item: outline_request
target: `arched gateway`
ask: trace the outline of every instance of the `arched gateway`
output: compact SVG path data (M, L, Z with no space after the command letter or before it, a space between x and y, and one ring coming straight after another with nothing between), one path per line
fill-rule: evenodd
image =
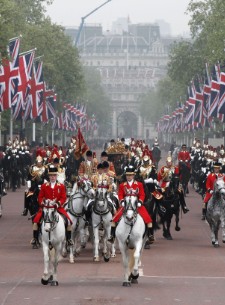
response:
M143 123L137 105L132 105L127 103L124 105L119 105L118 104L113 107L112 128L112 136L115 138L122 138L120 137L129 138L143 138Z

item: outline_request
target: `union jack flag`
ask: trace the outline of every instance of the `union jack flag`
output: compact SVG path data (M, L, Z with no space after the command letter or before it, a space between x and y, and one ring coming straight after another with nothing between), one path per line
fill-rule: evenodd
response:
M224 123L225 119L224 121L225 115L225 73L223 72L221 72L220 79L220 92L219 97L218 110L218 114L221 114L222 116L222 120Z
M33 119L37 118L40 114L40 107L42 103L43 99L44 84L43 77L43 62L39 60L35 60L34 64L33 65L33 72L32 77L30 81L30 89L28 97L27 96L26 107L24 116L24 120Z
M19 54L20 42L20 38L16 37L18 38L14 38L9 41L9 55L10 59L3 59L3 64L0 68L0 111L3 111L8 109L11 108L12 100L13 97L16 93L16 85L18 81L19 69Z
M19 80L17 88L17 92L12 101L12 108L13 118L16 119L20 119L23 117L23 113L25 109L27 97L30 89L29 84L31 78L34 59L35 54L35 50L31 50L31 51L19 55Z
M206 63L205 75L204 78L203 95L203 101L202 118L202 123L201 123L203 127L209 127L211 119L208 119L208 113L209 103L211 87L211 78L209 73L208 64Z
M209 103L208 114L208 119L211 117L217 117L218 111L218 107L220 92L220 85L218 77L218 73L216 67L217 66L213 66L212 77L211 87Z

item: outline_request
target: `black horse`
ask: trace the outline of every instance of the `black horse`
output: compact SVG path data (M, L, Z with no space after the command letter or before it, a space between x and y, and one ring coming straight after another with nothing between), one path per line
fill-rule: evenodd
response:
M75 176L76 178L78 176L78 172L80 164L83 160L84 160L82 156L81 158L77 160L74 155L74 152L68 152L66 158L65 166L66 168L65 173L66 177L66 181L73 184L75 180Z
M175 220L176 224L175 229L176 231L180 231L179 222L180 205L179 184L179 176L177 175L173 175L169 185L168 188L167 186L163 195L163 199L159 202L158 213L161 219L161 222L163 226L163 236L167 239L172 241L172 237L170 231L171 221L174 214L175 216Z
M152 155L153 159L156 169L158 169L158 164L161 158L161 149L160 151L159 147L155 146L154 147L152 150Z
M179 163L180 180L181 183L183 188L184 195L185 197L188 192L188 185L190 178L191 172L190 174L190 169L186 163L181 161Z

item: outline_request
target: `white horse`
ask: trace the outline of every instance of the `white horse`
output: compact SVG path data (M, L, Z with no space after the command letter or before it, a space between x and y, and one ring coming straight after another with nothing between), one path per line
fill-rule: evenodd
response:
M218 236L218 232L221 225L222 233L222 240L224 244L225 242L225 183L222 177L215 180L214 185L213 194L211 198L208 203L207 208L206 218L210 226L211 231L211 235L212 245L215 247L219 247Z
M57 211L56 203L55 200L51 201L49 200L45 200L43 211L43 220L41 229L42 237L42 242L44 257L44 273L40 282L44 285L46 285L50 282L52 286L58 286L57 275L57 268L60 255L61 255L63 243L65 239L65 228L64 221L61 215Z
M125 274L124 275L124 279L123 286L131 286L131 283L138 283L137 279L139 276L138 266L140 261L142 251L146 240L145 233L145 224L142 218L137 211L138 198L135 191L135 193L126 196L124 202L124 212L122 217L117 226L116 231L116 235L119 245L122 256L123 265Z
M70 247L70 252L69 259L70 263L74 263L74 256L78 256L81 250L81 248L85 248L87 240L87 236L85 228L86 220L85 214L85 210L88 200L94 198L95 192L93 188L92 189L92 184L90 180L80 178L74 185L68 202L67 210L72 221L72 238L74 242L74 246ZM64 255L65 257L65 250ZM79 243L80 240L80 245Z
M106 262L108 262L110 257L116 257L114 243L109 246L108 240L110 237L111 229L111 225L113 205L109 203L109 198L107 198L107 188L103 185L97 188L96 192L95 201L93 206L92 215L92 223L94 239L94 261L96 262L100 261L99 254L99 250L100 238L103 242L103 249L102 253Z

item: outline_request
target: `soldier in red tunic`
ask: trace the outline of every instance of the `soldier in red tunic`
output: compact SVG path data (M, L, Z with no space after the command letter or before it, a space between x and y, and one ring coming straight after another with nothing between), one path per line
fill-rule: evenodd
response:
M50 165L48 173L50 181L45 183L41 185L41 189L38 196L38 201L40 208L33 221L33 238L31 242L33 246L33 248L37 248L39 244L38 237L38 223L39 225L42 217L42 208L44 205L44 201L48 199L50 200L54 200L57 207L57 211L61 214L65 216L67 218L68 222L66 233L67 243L69 246L74 244L71 238L71 226L72 222L69 216L63 206L65 203L67 198L66 195L66 190L64 185L58 182L57 181L57 168L56 168L52 165Z
M213 165L213 173L211 173L207 176L206 183L206 193L203 204L202 213L202 220L205 220L206 216L207 204L211 197L212 197L214 185L215 180L219 177L223 177L223 178L225 182L225 178L224 174L220 173L221 167L221 163L217 162L216 161Z
M178 161L180 162L184 162L190 170L191 166L190 164L191 158L190 154L187 150L187 148L186 144L183 144L182 146L182 150L179 152L178 157Z
M134 191L138 189L138 200L139 198L138 207L138 212L143 219L148 229L147 234L149 239L154 241L152 225L152 220L146 209L143 205L145 197L145 195L144 188L142 183L135 180L134 179L135 174L134 169L135 168L131 166L126 168L126 179L127 181L120 184L118 194L120 205L121 206L115 215L112 220L111 232L111 236L109 240L111 242L113 242L115 238L115 234L116 224L120 219L122 216L124 208L123 205L124 198L127 196L127 190L133 189Z

